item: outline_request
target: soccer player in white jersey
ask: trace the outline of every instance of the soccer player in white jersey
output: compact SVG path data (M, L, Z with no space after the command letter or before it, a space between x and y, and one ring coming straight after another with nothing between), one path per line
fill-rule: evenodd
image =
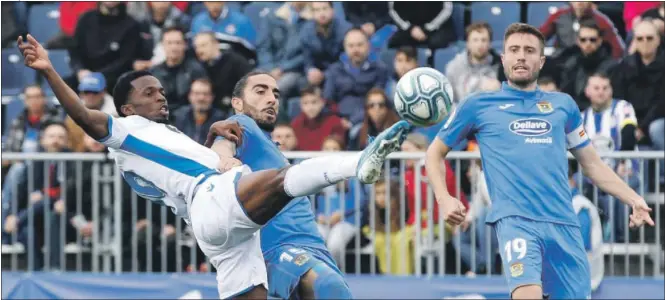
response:
M192 227L197 241L217 270L218 290L220 298L249 299L267 299L267 277L265 263L261 252L259 230L293 198L317 193L323 188L355 175L364 184L378 181L386 155L398 150L410 126L404 121L400 121L381 134L360 154L314 158L285 168L253 172L245 165L236 167L222 174L216 170L221 159L214 151L199 144L166 123L169 115L168 106L161 83L148 72L129 72L120 77L114 89L114 101L120 117L114 118L102 112L86 109L74 91L70 89L54 69L45 50L32 36L28 34L26 44L20 36L17 43L23 55L25 65L38 71L46 78L54 93L70 117L89 135L109 147L124 178L137 193L146 199L169 206L175 214L184 218ZM227 127L216 131L227 139L242 145L242 131L236 121L221 123ZM274 86L265 86L253 92L266 94L270 97L280 97L275 82Z

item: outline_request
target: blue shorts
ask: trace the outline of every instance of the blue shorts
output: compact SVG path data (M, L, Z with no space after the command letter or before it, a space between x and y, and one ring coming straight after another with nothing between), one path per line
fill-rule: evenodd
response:
M511 294L518 287L528 285L541 285L544 293L554 299L586 299L591 296L590 268L579 227L547 222L541 222L515 216L501 218L495 223L495 227L501 251L503 269L509 285Z
M342 276L343 274L336 265L335 261L328 252L320 249L285 244L271 250L264 254L268 276L269 296L284 299L297 299L296 295L292 296L293 292L298 286L301 277L314 267L326 267Z

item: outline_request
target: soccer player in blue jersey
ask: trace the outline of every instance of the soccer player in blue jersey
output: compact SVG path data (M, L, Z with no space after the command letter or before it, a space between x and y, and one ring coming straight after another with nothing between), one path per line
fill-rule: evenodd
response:
M350 290L318 231L311 203L307 197L300 197L289 202L283 209L276 207L266 207L274 210L275 216L261 229L261 245L268 273L269 296L285 299L352 299ZM267 73L257 71L247 74L237 83L233 92L232 105L236 113L229 121L237 121L243 130L242 143L236 144L219 136L211 147L221 156L220 169L228 169L244 164L256 171L275 168L280 169L288 166L289 162L270 138L270 133L275 126L279 105L279 96L275 79ZM358 157L342 160L317 159L318 166L341 164L356 164ZM343 179L342 176L330 173L325 175L328 182L332 184ZM208 141L210 145L215 135L216 125L212 126ZM406 123L402 122L387 131L402 128ZM298 180L312 180L306 177Z
M554 298L579 299L589 298L591 294L589 265L575 212L571 202L572 197L567 178L567 150L571 151L582 166L586 175L601 189L631 206L630 226L654 225L648 205L600 159L583 129L582 118L576 103L568 94L544 92L537 88L536 80L545 61L543 36L537 28L526 24L517 23L510 25L505 34L502 61L507 80L499 91L471 95L449 115L437 138L430 146L427 152L426 167L438 201L442 206L445 220L453 226L464 222L466 212L461 202L450 195L446 189L441 161L454 146L469 135L474 134L479 145L489 191L493 204L486 221L494 226L501 248L503 266L513 299L541 299L545 294Z

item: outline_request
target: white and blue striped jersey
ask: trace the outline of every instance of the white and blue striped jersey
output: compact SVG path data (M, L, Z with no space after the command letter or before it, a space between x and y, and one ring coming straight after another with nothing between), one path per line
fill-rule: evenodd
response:
M625 100L619 100L613 99L610 105L605 109L601 111L595 111L590 107L583 112L584 127L590 140L598 152L609 152L621 150L621 132L626 125L633 125L637 127L637 121L635 111L632 105ZM612 159L604 159L613 169L615 166L615 161Z
M171 207L173 213L189 222L188 205L190 204L194 188L205 175L216 173L215 169L219 161L219 156L212 150L199 144L181 132L171 125L154 122L140 116L132 116L117 118L109 117L108 121L109 135L99 141L110 148L110 152L125 180L138 195L155 203Z

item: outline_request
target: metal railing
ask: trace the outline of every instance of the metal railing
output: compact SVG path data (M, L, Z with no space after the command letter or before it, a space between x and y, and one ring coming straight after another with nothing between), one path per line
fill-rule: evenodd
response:
M14 184L9 202L11 209L3 214L2 270L55 270L109 272L209 272L214 270L199 250L189 228L180 220L176 219L166 207L158 207L139 197L127 187L111 161L104 154L54 154L2 153L2 159L16 161L23 165L23 181L4 177L5 189L9 183ZM347 273L396 274L427 276L448 274L463 275L469 271L485 275L500 274L500 262L491 227L472 221L467 231L454 230L442 222L442 212L433 210L436 202L424 170L424 153L394 153L385 164L385 181L393 184L386 184L378 200L376 186L364 186L350 179L311 197L314 212L323 216L319 225L340 268ZM663 160L664 152L616 152L601 155L613 159L631 159L637 162L634 180L637 192L645 197L653 209L656 227L619 231L614 227L606 231L606 242L601 249L606 258L605 274L625 276L658 276L663 274L663 240L661 236L663 195L660 189L661 175L660 164L654 162ZM477 153L453 152L448 155L448 163L454 175L454 189L471 201L476 199L475 182L470 182L465 171L480 158ZM589 198L598 206L609 208L603 224L628 224L628 208L613 205L617 200L604 196L594 187L590 185ZM5 230L5 215L22 215L26 215L22 223L9 234ZM289 159L300 159L333 154L320 152L285 152ZM50 186L35 186L41 180L42 184L56 183L61 187L57 195L46 192ZM44 197L38 201L29 201L31 193L41 190ZM341 211L339 220L332 223L325 221L337 211ZM56 180L51 180L54 164L58 171ZM64 199L64 207L56 207L55 202ZM577 184L585 187L585 181L579 176ZM337 152L338 156L351 153ZM35 208L40 201L41 209Z

